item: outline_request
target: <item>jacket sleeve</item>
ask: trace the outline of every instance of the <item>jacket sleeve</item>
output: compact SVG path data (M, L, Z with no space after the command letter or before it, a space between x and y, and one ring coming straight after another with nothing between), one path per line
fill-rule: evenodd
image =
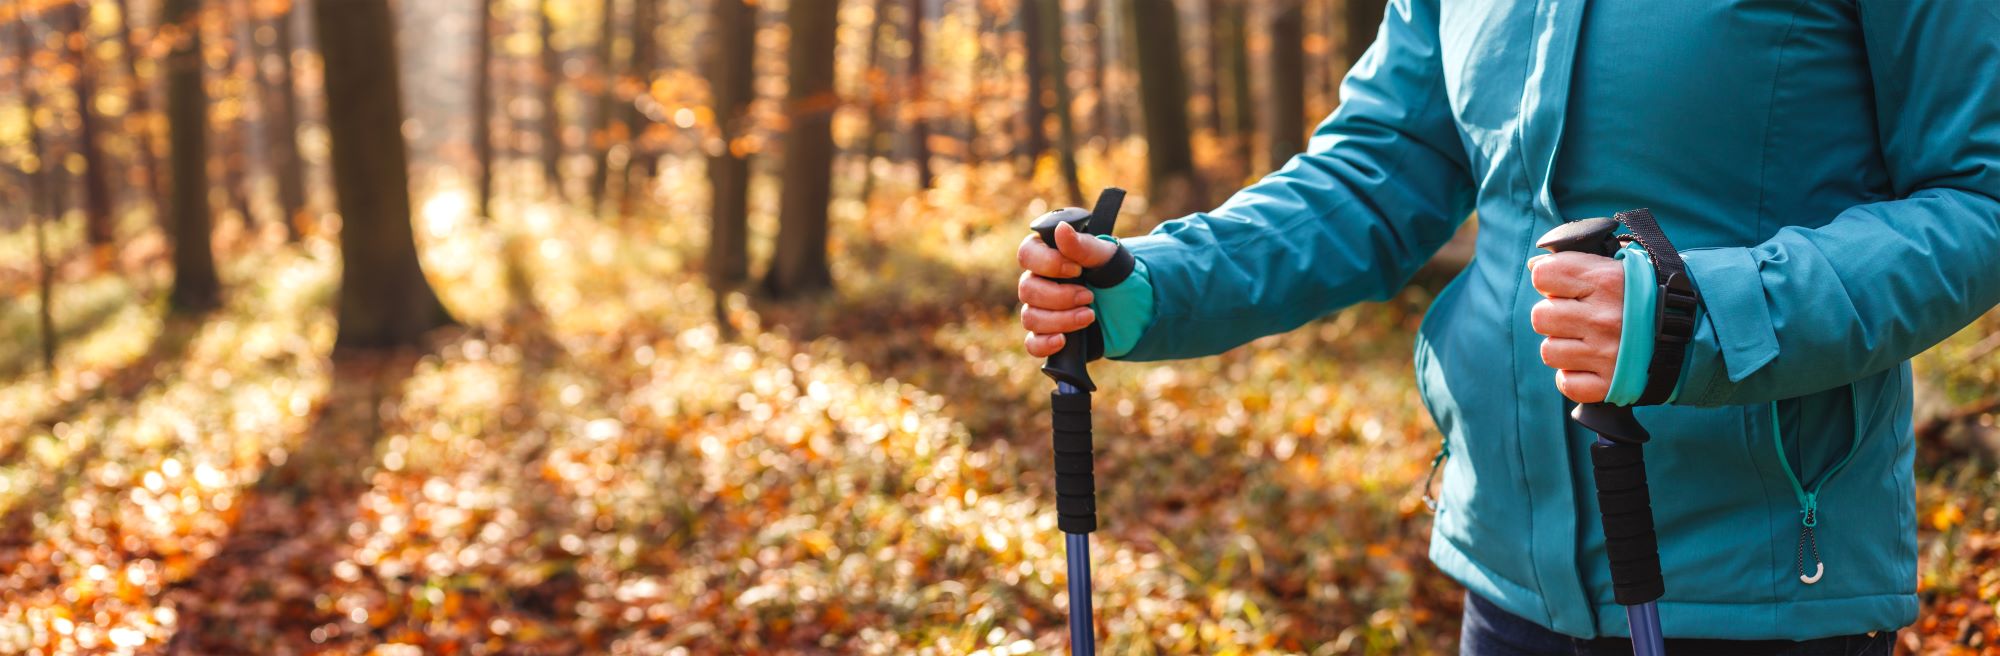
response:
M1339 308L1369 299L1386 299L1399 289L1470 213L1475 191L1464 149L1451 115L1440 68L1437 0L1393 1L1376 39L1341 85L1339 109L1317 127L1305 151L1274 173L1234 195L1218 209L1166 222L1148 235L1123 241L1147 268L1155 299L1152 321L1125 360L1151 360L1202 356L1221 352L1261 336L1286 331Z
M1896 200L1853 206L1819 228L1788 227L1755 247L1694 250L1685 254L1689 272L1704 298L1676 402L1697 405L1749 404L1793 397L1852 382L1893 367L1951 335L2000 301L2000 141L2000 31L2000 11L1992 3L1882 0L1860 3L1860 18L1874 85L1878 133Z

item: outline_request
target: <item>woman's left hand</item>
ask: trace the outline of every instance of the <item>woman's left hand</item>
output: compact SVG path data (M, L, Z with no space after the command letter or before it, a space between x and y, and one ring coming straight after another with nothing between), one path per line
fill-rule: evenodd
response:
M1567 252L1539 255L1528 260L1532 285L1545 298L1531 309L1532 329L1545 337L1541 349L1542 362L1555 369L1558 389L1567 397L1579 403L1604 402L1614 372L1622 327L1624 274L1623 265L1615 259L1583 253Z

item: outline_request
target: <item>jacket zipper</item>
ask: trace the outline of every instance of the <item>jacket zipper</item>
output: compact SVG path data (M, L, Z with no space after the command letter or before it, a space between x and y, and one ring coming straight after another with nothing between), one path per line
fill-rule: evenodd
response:
M1849 450L1839 461L1807 489L1789 463L1782 440L1782 432L1776 402L1770 404L1774 448L1783 471L1795 494L1801 513L1801 528L1795 552L1795 567L1800 581L1806 585L1816 584L1825 574L1825 566L1817 547L1816 530L1820 516L1818 496L1825 484L1841 471L1855 456L1863 439L1858 396L1851 385L1850 391L1854 431ZM1805 555L1810 549L1815 570L1809 576L1806 572Z

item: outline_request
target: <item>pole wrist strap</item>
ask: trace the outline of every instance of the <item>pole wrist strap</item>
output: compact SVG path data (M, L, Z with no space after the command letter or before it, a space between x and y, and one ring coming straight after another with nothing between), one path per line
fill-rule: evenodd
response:
M1695 326L1695 313L1700 304L1700 296L1686 272L1684 261L1648 210L1643 208L1618 213L1613 217L1627 228L1631 240L1636 241L1645 249L1655 269L1658 288L1655 317L1654 352L1647 369L1647 386L1633 405L1656 405L1664 403L1670 398L1680 377L1687 345L1691 341Z

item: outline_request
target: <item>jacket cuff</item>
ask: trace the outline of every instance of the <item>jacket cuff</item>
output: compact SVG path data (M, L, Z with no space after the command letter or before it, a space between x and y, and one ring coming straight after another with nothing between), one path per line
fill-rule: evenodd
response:
M1687 273L1700 291L1702 306L1697 310L1695 338L1688 344L1688 354L1679 385L1678 402L1695 405L1720 405L1734 386L1778 357L1779 345L1765 296L1758 264L1749 248L1732 247L1682 251Z
M1131 275L1121 282L1108 288L1098 289L1093 287L1094 299L1091 305L1102 333L1105 358L1117 359L1130 354L1154 319L1153 289L1144 260L1135 256ZM1117 241L1106 236L1101 236L1108 240Z

